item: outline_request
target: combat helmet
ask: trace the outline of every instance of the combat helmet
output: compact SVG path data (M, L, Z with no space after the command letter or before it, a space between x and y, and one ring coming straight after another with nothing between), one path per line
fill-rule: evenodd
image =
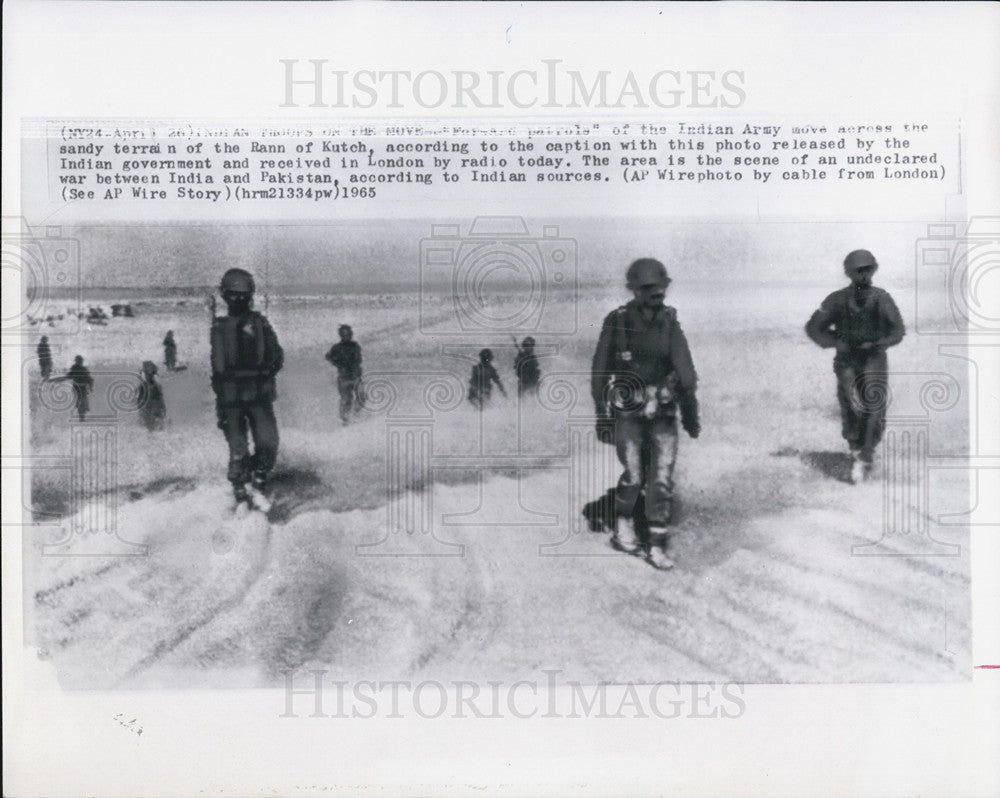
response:
M643 258L635 261L629 266L626 275L628 287L634 289L646 285L668 285L671 281L665 267L660 261L650 258Z
M874 256L870 251L862 249L851 251L845 258L843 264L844 270L849 274L862 268L871 267L874 269L878 269L878 264Z
M236 293L254 293L255 289L255 284L252 275L246 270L239 268L231 268L225 272L221 280L219 288L220 292L224 294L229 292Z

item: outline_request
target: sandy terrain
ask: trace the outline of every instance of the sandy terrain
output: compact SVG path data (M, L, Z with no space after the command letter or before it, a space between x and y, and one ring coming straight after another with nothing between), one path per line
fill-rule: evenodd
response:
M696 442L682 435L676 478L681 503L671 545L678 567L668 574L609 549L606 533L589 531L580 511L618 476L607 448L574 444L570 430L586 431L588 364L602 316L626 297L604 289L562 298L547 311L579 322L576 336L538 336L546 379L540 400L499 402L480 417L461 400L473 352L488 342L511 394L513 349L505 334L488 341L442 338L450 309L445 297L422 309L412 297L273 298L268 312L287 352L277 409L283 442L274 487L284 504L271 523L258 513L237 521L228 509L224 439L216 429L206 369L208 316L197 300L137 303L138 317L85 331L54 356L60 370L80 351L96 374L95 415L108 411L103 392L117 376L132 374L144 358L162 360L162 336L174 328L186 372L163 376L170 423L165 431L150 435L127 410L114 420L117 536L148 548L138 557L101 527L108 480L81 484L87 501L73 507L66 469L35 472L31 503L40 522L25 539L27 640L70 688L276 685L287 668L323 668L345 679L435 678L484 680L534 676L551 667L578 681L736 680L750 682L950 681L969 678L970 656L968 531L936 522L939 515L969 510L968 484L962 470L935 475L928 495L902 489L918 477L882 466L867 485L848 485L829 354L814 347L801 332L805 319L834 285L730 288L723 298L712 286L673 286L668 300L678 308L700 376L703 434ZM942 399L928 411L918 397L930 371L948 386L965 384L964 361L938 355L936 337L911 333L891 354L894 416L926 416L933 455L961 455L966 449L969 425L964 404ZM339 426L331 370L322 358L342 320L354 324L372 383L395 387L399 402L388 408L381 393L353 427ZM33 364L26 365L32 384L30 431L32 454L65 457L70 451L69 412L39 389ZM401 471L386 451L405 426L432 430L431 460ZM430 521L410 535L391 524L423 512ZM441 383L427 406L423 388L436 379ZM467 344L456 356L440 349L449 343ZM896 293L905 318L913 298ZM58 546L60 526L78 533Z

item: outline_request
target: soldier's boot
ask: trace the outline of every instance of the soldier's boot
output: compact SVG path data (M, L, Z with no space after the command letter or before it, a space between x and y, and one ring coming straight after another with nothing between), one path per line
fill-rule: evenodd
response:
M252 476L251 482L247 489L248 495L254 507L265 513L269 512L271 508L271 502L264 493L266 485L266 473L259 471L255 471Z
M866 462L862 460L856 455L853 461L852 466L850 480L852 484L858 484L866 480L871 473L872 465L870 462Z
M242 482L234 481L230 484L232 484L234 500L234 509L236 514L241 517L245 515L251 507L252 501L246 485Z
M640 548L640 544L635 530L634 519L623 515L618 515L616 519L614 532L611 541L612 546L618 550L630 554L637 554Z
M650 544L647 559L649 563L659 570L668 570L674 567L674 563L667 553L667 549L669 540L666 528L662 527L650 526Z

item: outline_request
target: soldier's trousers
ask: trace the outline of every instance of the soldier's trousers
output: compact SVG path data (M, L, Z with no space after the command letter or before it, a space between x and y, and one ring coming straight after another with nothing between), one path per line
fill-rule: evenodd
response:
M834 363L834 370L837 377L837 396L841 413L843 437L862 462L871 463L877 446L883 435L888 396L888 373L887 358L884 350L863 350L836 356Z
M624 468L616 490L616 513L631 517L640 494L645 490L645 503L646 519L651 526L664 526L671 520L673 493L673 475L678 443L678 425L675 417L660 417L649 419L633 415L618 415L615 424L615 435L617 455Z
M274 466L279 443L277 426L272 404L269 400L259 402L219 407L219 423L225 435L229 448L229 464L227 476L231 482L247 483L254 472L265 477ZM248 432L253 436L254 453L249 455Z
M358 389L360 382L359 378L338 377L337 384L340 397L340 406L339 410L340 418L345 424L349 422L352 411L360 409L358 401Z

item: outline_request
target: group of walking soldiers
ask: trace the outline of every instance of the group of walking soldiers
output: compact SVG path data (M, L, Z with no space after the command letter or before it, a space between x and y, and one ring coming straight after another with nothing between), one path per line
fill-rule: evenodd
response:
M479 352L479 361L473 366L469 383L467 399L476 408L482 410L490 403L492 396L492 386L496 385L501 394L506 398L507 394L499 375L493 364L493 353L488 347ZM515 342L518 351L514 362L515 373L518 381L518 397L527 395L537 393L541 375L538 357L535 352L535 339L527 335L520 345Z
M591 390L600 441L613 445L623 470L614 493L613 546L624 552L644 556L655 568L670 569L668 528L674 513L674 472L680 427L693 439L701 435L695 366L675 309L664 302L671 280L663 263L649 257L633 261L626 271L626 284L634 297L605 317L591 365ZM268 320L252 307L255 287L252 275L241 268L225 272L219 290L228 314L213 318L211 333L211 367L218 422L229 447L228 476L238 503L264 504L263 492L278 452L278 430L273 407L276 396L276 376L283 366L283 351ZM878 262L868 250L854 250L842 262L850 285L827 296L806 325L806 333L818 346L836 349L834 364L843 435L852 456L851 481L868 479L885 420L886 349L901 342L906 329L891 295L871 284ZM325 355L336 369L341 421L347 425L363 404L361 348L348 324L338 328L340 340ZM467 400L480 410L490 401L493 385L507 397L490 349L483 349L472 369ZM524 338L515 360L519 397L538 390L540 370L533 337ZM80 419L84 419L93 382L79 355L64 379L72 380ZM143 363L143 384L155 407L163 405L154 363ZM44 336L38 348L39 365L46 380L52 373L51 351ZM164 342L167 368L176 368L176 345L170 332Z
M675 309L664 302L671 280L663 263L646 257L629 264L625 282L634 297L605 317L591 365L591 392L595 408L597 438L614 446L623 471L614 492L613 546L624 552L643 556L657 569L671 569L668 528L674 516L674 473L680 426L694 440L701 432L695 366ZM867 479L884 426L886 392L872 387L887 379L886 349L901 342L906 329L890 294L871 285L878 263L868 250L854 250L842 262L851 285L827 296L806 326L806 333L818 346L837 349L834 362L843 433L853 459L851 481ZM250 309L254 287L250 274L234 268L223 277L221 292L230 313L212 326L213 382L219 405L219 425L226 434L230 450L229 476L238 502L250 489L261 492L276 456L278 439L272 404L275 395L274 379L283 362L282 351L266 318ZM363 357L349 325L339 327L340 340L325 356L337 369L341 420L346 424L359 407ZM491 398L493 386L507 396L489 349L483 349L471 372L468 401L480 410ZM515 362L519 396L536 391L541 377L533 338L527 337L519 347ZM248 455L247 430L254 434L255 452ZM637 520L646 528L641 536Z

